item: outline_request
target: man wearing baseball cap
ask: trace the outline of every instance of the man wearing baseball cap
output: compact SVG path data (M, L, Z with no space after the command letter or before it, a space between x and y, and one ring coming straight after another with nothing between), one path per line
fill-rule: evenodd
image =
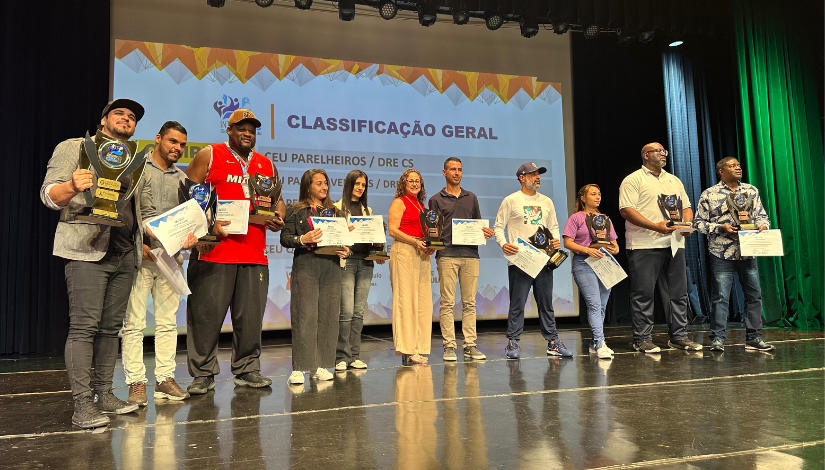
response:
M554 238L550 242L555 249L560 249L560 234L554 205L551 199L539 193L540 175L546 173L546 168L538 166L534 163L524 163L518 168L516 175L521 185L521 189L508 196L502 201L495 220L494 229L496 240L506 255L516 254L519 248L514 244L518 237L525 241L536 233L538 227L543 226L550 230ZM547 356L572 357L571 353L558 338L552 300L553 270L545 266L534 279L512 263L508 263L509 291L510 296L507 333L508 343L505 349L506 357L517 360L520 356L519 340L524 326L524 309L531 287L538 308L542 336L548 341Z
M69 330L65 348L65 360L74 402L73 424L84 429L109 425L109 419L101 413L125 414L137 410L137 406L120 400L112 392L112 380L119 347L118 333L122 325L134 277L141 264L142 219L156 215L150 187L142 184L120 213L121 227L97 224L78 219L88 208L84 192L92 189L99 175L79 166L79 154L84 138L74 138L58 143L48 164L47 171L40 193L41 200L48 208L61 211L52 254L65 259L65 275L69 300ZM144 113L144 107L129 99L118 99L107 104L103 111L99 128L104 134L127 142L135 132L136 125ZM131 176L121 180L121 198L131 183Z
M231 307L231 318L233 329L233 343L231 366L235 385L261 388L271 385L271 380L260 375L261 333L269 281L268 261L265 253L266 229L276 232L282 230L285 206L282 200L277 202L278 218L268 220L265 225L249 224L246 234L228 234L223 227L230 222L216 220L214 232L221 244L213 246L200 246L191 254L188 269L188 281L191 292L187 302L187 348L189 373L195 378L186 390L192 395L203 394L215 387L214 376L219 373L217 350L220 331L227 312ZM198 183L209 182L215 187L219 200L248 200L250 196L247 182L248 177L257 173L278 179L278 172L273 162L252 149L256 142L256 131L262 124L249 109L238 109L232 113L228 121L228 142L210 145L199 151L187 169L188 178Z

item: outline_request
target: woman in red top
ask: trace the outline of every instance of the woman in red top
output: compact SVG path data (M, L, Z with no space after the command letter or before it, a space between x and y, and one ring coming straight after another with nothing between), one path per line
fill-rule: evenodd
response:
M394 242L391 248L389 265L391 286L393 291L393 308L392 319L394 343L397 354L402 355L402 365L427 364L427 358L423 356L430 353L433 310L430 257L435 251L426 247L423 240L424 234L420 221L420 214L425 211L425 192L423 179L416 169L408 169L401 176L396 187L396 196L391 205L388 218L388 231Z

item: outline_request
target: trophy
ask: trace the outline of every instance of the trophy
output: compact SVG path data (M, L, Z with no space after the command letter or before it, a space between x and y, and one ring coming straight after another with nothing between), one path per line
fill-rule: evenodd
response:
M601 214L587 214L586 219L587 228L591 238L590 248L597 248L604 246L611 245L611 243L608 239L611 227L611 222L608 216Z
M757 228L753 219L753 211L754 201L752 197L746 193L741 193L733 195L728 195L726 201L729 210L739 230L756 230Z
M340 245L327 245L329 246L316 247L314 250L316 254L323 255L336 255L336 251L344 250L344 246ZM319 217L337 217L336 210L328 208L323 208L319 213Z
M546 266L552 269L556 269L566 260L569 255L566 251L559 249L555 249L550 246L550 241L554 238L551 232L545 227L540 224L535 234L529 238L529 242L534 246L544 251L550 256Z
M440 250L446 248L444 242L440 239L443 229L444 218L440 211L436 210L430 210L425 212L423 210L420 214L420 222L425 235L425 246L436 250Z
M96 185L85 191L86 203L92 208L77 219L97 224L119 227L126 225L118 216L133 195L142 177L146 162L145 155L147 148L136 154L137 143L132 141L123 141L109 136L98 130L93 141L87 131L84 142L80 147L80 156L79 167L85 169L92 168L97 177ZM129 186L124 188L123 182L130 178Z
M685 227L690 227L691 223L682 221L682 202L680 197L676 195L670 195L660 194L658 197L658 205L663 215L668 221L667 226L670 227L674 226Z
M367 256L364 259L373 261L378 260L386 260L390 259L390 257L386 250L385 244L374 244L371 246ZM386 223L384 226L384 230L386 233Z
M194 199L206 214L207 218L207 235L199 238L197 245L216 245L220 243L216 236L211 234L216 220L217 206L217 202L216 189L209 183L196 183L188 178L179 182L179 200L182 204L190 199Z
M280 180L256 173L248 177L248 183L251 205L251 209L249 219L249 223L263 225L268 220L280 217L275 211L277 204L281 197L282 184Z

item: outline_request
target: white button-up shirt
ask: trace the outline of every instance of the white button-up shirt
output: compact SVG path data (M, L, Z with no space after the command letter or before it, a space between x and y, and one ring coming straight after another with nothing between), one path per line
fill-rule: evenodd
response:
M676 195L681 198L682 209L691 208L691 204L681 181L675 176L663 170L658 177L647 168L643 166L638 170L625 177L620 187L619 209L631 208L636 210L644 217L654 223L668 220L662 213L658 203L659 195ZM661 233L637 226L629 221L626 221L626 249L640 249L669 248L671 244L671 235ZM684 248L684 239L680 243Z

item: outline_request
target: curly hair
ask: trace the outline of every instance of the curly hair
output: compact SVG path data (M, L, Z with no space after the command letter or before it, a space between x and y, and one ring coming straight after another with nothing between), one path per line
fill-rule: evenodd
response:
M414 173L418 174L421 181L420 190L417 196L417 201L423 205L426 197L426 194L423 177L419 171L413 168L409 168L403 172L397 183L396 187L396 191L395 198L403 197L407 194L406 189L406 185L408 177L410 173Z

